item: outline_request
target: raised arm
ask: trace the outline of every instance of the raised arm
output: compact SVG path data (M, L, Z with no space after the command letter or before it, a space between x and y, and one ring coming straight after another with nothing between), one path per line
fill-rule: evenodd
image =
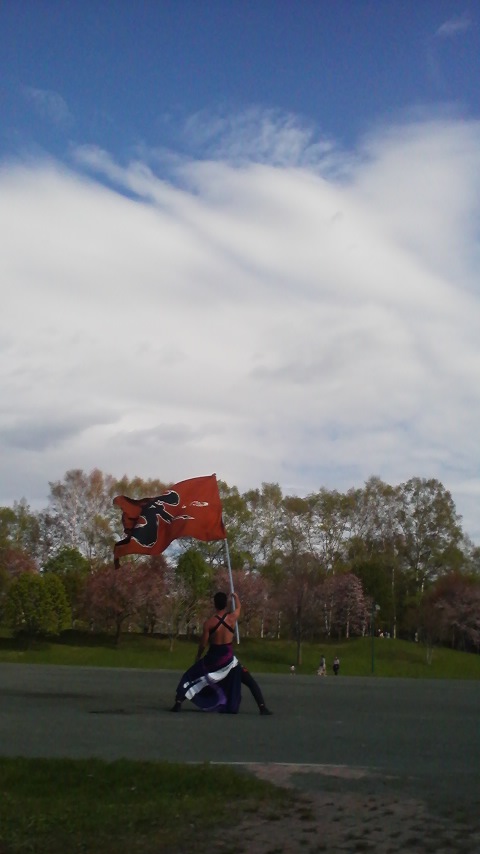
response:
M232 605L234 606L230 616L232 616L237 622L240 616L241 608L241 603L238 594L232 591L232 597L233 601Z

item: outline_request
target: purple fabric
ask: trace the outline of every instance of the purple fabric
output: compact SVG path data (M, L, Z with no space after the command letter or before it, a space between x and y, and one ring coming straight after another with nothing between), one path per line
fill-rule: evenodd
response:
M238 712L241 699L241 669L233 652L232 644L211 645L205 656L189 668L183 675L179 682L176 695L178 700L190 699L196 706L205 711L215 711L234 714Z

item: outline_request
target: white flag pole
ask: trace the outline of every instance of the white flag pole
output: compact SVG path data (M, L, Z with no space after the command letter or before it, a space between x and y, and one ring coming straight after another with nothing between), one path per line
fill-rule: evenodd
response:
M225 537L225 549L227 565L229 576L231 595L232 593L232 602L234 605L234 600L233 596L234 590L233 580L231 566L229 551L228 542ZM235 633L237 644L241 643L240 642L238 625L238 621L235 625Z

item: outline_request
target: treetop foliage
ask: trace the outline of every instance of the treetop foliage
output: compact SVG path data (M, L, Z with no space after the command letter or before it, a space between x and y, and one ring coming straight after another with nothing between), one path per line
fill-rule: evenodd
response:
M232 567L250 602L248 621L256 630L278 632L277 617L266 618L266 600L275 605L289 631L298 639L319 631L319 619L324 632L369 632L371 603L379 604L382 624L392 632L418 630L427 608L439 610L438 601L450 603L441 607L451 616L451 601L460 605L460 582L448 581L456 593L439 600L432 594L444 579L461 578L466 591L470 583L476 591L480 582L480 551L464 533L452 497L438 480L415 477L394 487L373 476L361 487L344 492L322 488L306 496L284 495L278 483L262 483L261 487L240 493L237 487L218 481ZM225 570L224 542L201 543L189 540L177 540L157 559L132 558L121 567L122 579L110 573L114 542L124 537L119 513L112 503L114 495L123 494L136 498L161 494L170 486L161 480L123 477L119 480L96 469L89 473L73 468L59 481L51 482L47 508L33 513L24 499L0 510L0 608L3 590L26 571L61 579L75 621L90 608L90 622L110 608L111 624L117 633L123 622L133 619L128 597L135 602L135 617L150 631L168 600L168 620L174 635L181 621L191 624L198 620L199 604L207 601L213 586ZM468 623L472 643L475 637L475 621L470 615ZM156 571L158 584L151 580ZM137 588L143 591L139 600Z

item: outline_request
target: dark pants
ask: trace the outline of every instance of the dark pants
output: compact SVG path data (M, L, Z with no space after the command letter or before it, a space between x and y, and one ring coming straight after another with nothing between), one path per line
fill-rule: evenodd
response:
M244 666L240 665L241 673L241 680L242 684L248 687L251 692L254 699L259 707L265 705L264 699L260 688L258 684L249 671Z

